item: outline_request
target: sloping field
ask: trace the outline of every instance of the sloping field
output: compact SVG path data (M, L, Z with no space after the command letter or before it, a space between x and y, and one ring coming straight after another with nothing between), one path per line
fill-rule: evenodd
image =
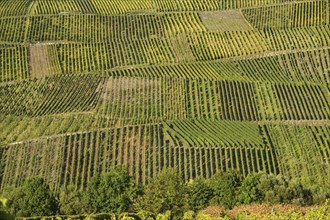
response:
M330 4L328 0L154 0L7 0L0 3L0 191L11 185L20 186L27 177L41 176L48 180L54 191L65 185L75 185L77 189L85 186L91 177L97 173L105 172L113 165L124 164L137 182L145 183L164 167L175 167L187 180L198 176L209 177L218 170L238 169L243 175L253 172L263 171L301 178L304 185L309 186L316 183L330 186Z

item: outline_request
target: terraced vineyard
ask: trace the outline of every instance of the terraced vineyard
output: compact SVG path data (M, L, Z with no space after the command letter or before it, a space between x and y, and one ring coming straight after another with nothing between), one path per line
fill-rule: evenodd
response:
M46 0L7 0L0 3L0 191L9 186L20 186L27 177L40 176L46 178L54 191L65 185L75 185L77 189L85 187L90 178L97 173L105 172L113 165L125 165L137 182L145 183L164 167L175 167L186 180L200 176L209 177L219 170L237 169L243 174L261 171L301 178L305 187L316 183L330 186L330 3L326 0L186 0L112 0Z

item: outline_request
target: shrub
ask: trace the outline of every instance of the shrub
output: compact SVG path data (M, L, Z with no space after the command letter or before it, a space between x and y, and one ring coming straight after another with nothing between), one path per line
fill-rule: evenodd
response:
M236 192L237 192L239 187L241 183L241 177L238 172L239 171L233 170L229 170L229 171L222 173L218 173L211 177L210 182L210 186L213 190L214 192L214 196L211 201L212 204L218 205L222 205L226 208L231 208L236 204L238 203L238 196Z

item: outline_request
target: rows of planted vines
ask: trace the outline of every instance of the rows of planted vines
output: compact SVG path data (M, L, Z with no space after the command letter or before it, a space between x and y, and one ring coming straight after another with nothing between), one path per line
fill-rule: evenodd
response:
M63 186L73 185L78 189L85 187L93 175L106 172L114 165L124 165L136 181L145 184L164 167L174 167L187 180L200 176L211 177L215 172L235 169L245 176L249 173L263 171L301 179L305 188L316 183L330 187L330 5L328 0L151 0L101 0L81 1L54 0L50 1L32 0L9 0L0 2L0 192L9 186L21 186L27 177L43 176L55 191Z
M59 45L56 49L57 58L60 63L62 73L71 73L80 72L87 73L108 70L113 68L117 68L121 66L129 66L141 64L149 65L153 64L170 63L174 61L174 57L171 51L170 45L164 40L159 39L141 40L142 39L129 41L125 39L124 41L87 44L76 43Z
M240 8L258 7L270 5L277 4L281 5L288 2L296 2L289 0L290 1L282 0L226 0L220 0L222 1L216 0L189 0L184 2L179 0L172 0L168 1L160 0L155 0L157 6L159 10L164 11L203 11L226 10Z
M26 41L32 42L49 41L56 41L93 42L116 41L126 39L128 40L156 38L166 35L166 36L184 32L200 32L206 30L197 13L191 12L186 13L147 14L106 16L70 14L35 16L30 18L29 23ZM8 38L8 41L17 41L23 39L25 30L23 25L21 35L17 36L20 33L12 33L18 40ZM9 26L7 30L16 30L15 23L25 23L26 18L22 17L23 21L16 21ZM82 31L86 33L93 28L93 32L89 33L85 35L81 35ZM7 19L0 20L4 23L8 25Z
M267 51L267 47L264 41L259 32L253 31L232 31L228 32L205 32L190 34L188 37L190 47L196 59L201 60L210 60L224 58L240 56L245 56L249 55L262 53Z
M311 48L316 48L329 47L330 43L330 31L329 26L318 26L316 27L297 28L291 29L275 29L268 30L263 32L265 38L267 42L271 47L271 50L305 50Z
M27 58L27 48L21 46L11 45L1 45L0 48L0 71L1 73L0 82L11 81L20 80L24 79L29 78L29 70Z
M270 28L268 29L303 27L325 25L329 24L329 16L327 16L327 12L329 9L329 5L324 1L310 1L306 2L302 1L298 1L291 4L277 5L262 7L243 9L243 12L254 27L256 27L259 29Z
M0 13L1 17L10 16L19 16L26 15L28 12L28 8L31 3L31 0L19 0L15 1L1 1L0 4Z
M330 148L329 141L329 126L286 126L282 125L280 126L268 125L267 127L269 138L274 140L273 144L276 149L276 154L281 156L278 161L280 171L284 174L294 178L301 177L304 184L309 185L314 182L321 184L329 184L329 153Z
M168 1L160 0L147 0L143 1L139 0L122 0L106 1L102 0L82 1L76 1L58 0L54 1L24 0L16 0L12 1L7 1L1 2L0 7L1 7L0 12L1 17L6 16L40 15L45 14L73 13L94 14L106 15L131 13L134 12L152 12L157 11L161 12L166 11L204 11L225 10L241 8L261 7L274 4L280 5L297 1L289 0L241 0L206 0L200 1L194 0L190 0L183 2L179 0L172 0ZM299 2L304 2L304 0L299 0Z
M18 115L26 115L35 116L78 111L80 112L87 111L95 106L102 91L100 85L102 85L102 78L90 77L88 76L82 77L78 75L69 75L67 76L53 77L43 80L22 81L21 83L13 84L4 84L1 88L1 100L0 109L3 114Z
M16 44L19 43L23 43L25 38L25 34L26 28L27 18L25 17L15 17L13 18L1 18L0 21L0 42L11 42Z
M252 123L212 121L199 121L195 124L190 120L186 120L165 124L126 126L119 128L99 130L46 137L8 145L4 148L2 157L6 159L16 155L21 158L17 160L5 160L4 169L2 175L2 188L6 185L10 184L20 185L26 177L40 173L47 178L51 178L55 188L62 184L67 185L72 184L79 188L85 186L87 182L94 173L104 172L114 165L126 165L131 175L138 181L146 182L148 178L154 176L161 168L175 166L188 179L201 175L209 178L217 170L239 169L243 174L264 170L277 173L275 152L268 143L262 141L262 128ZM216 127L222 136L217 138L218 132L206 133L201 126L206 126L210 131ZM185 136L190 133L197 135L191 139ZM235 139L238 134L242 136L240 140ZM228 126L232 126L232 130L228 131ZM49 160L54 161L50 164L46 165ZM260 159L252 160L255 156ZM24 175L19 174L25 170ZM245 141L244 137L250 139Z

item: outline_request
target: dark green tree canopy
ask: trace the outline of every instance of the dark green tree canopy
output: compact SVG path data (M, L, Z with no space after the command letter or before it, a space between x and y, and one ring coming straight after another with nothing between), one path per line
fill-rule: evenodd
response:
M80 214L85 212L85 204L82 202L83 198L82 193L80 190L76 190L76 186L70 185L69 186L61 188L59 195L60 209L60 213L62 214L69 215L73 215Z
M176 170L171 168L160 171L156 177L150 180L149 184L145 187L144 194L139 200L137 205L139 210L145 210L154 213L163 213L169 210L173 213L181 213L186 202L186 187L182 177L178 174Z
M207 184L206 180L200 177L199 177L194 180L188 183L189 195L189 203L190 209L194 210L195 211L200 210L208 206L211 198L213 197L213 191L209 185L210 184Z
M7 204L10 212L18 217L21 216L47 216L56 214L58 208L58 204L56 199L45 180L39 177L34 177L36 178L27 179L22 187L10 190L7 195L8 200Z
M88 184L87 190L84 196L87 207L90 212L98 212L119 213L127 211L129 208L135 195L134 196L136 186L127 172L123 167L113 167L106 174L98 175L93 177Z
M246 204L250 204L256 202L261 202L263 199L263 194L261 190L259 189L260 179L262 175L262 173L249 173L246 177L242 182L240 189L239 197L240 203Z
M214 197L212 198L211 203L219 205L223 205L226 208L232 208L237 202L238 204L238 197L237 193L240 185L241 185L241 177L238 171L236 170L230 170L226 172L220 172L216 174L210 178L210 186L213 190L214 192Z

